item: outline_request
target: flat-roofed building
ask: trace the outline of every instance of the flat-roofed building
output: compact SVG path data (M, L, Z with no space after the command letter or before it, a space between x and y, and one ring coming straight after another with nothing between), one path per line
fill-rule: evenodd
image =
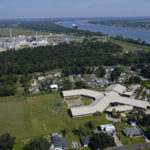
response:
M116 129L114 125L110 124L106 124L104 125L100 125L100 127L101 131L112 132L116 132Z
M131 111L133 108L133 106L125 105L119 105L121 106L110 107L105 111L110 113L114 110L120 112L124 112Z
M113 84L107 88L106 87L106 91L114 91L120 94L121 94L127 89L125 87L119 84Z
M70 109L73 117L76 116L88 115L93 114L97 112L103 112L108 106L110 104L125 105L124 109L123 106L119 108L119 107L117 108L123 111L131 109L131 107L129 107L130 106L140 109L145 109L150 108L150 103L148 102L134 99L121 96L121 95L125 90L126 88L121 85L117 85L115 84L113 85L112 85L106 89L106 92L101 92L89 90L83 89L77 90L63 91L62 93L64 97L78 96L82 95L83 96L91 97L94 99L92 103L91 104L86 106L73 107ZM127 106L128 104L128 107Z

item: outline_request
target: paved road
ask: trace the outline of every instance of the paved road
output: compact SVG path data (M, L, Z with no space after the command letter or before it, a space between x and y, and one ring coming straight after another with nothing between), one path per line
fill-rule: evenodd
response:
M142 149L150 147L150 143L142 143L144 144L140 144L129 146L125 146L112 149L113 150L129 150Z

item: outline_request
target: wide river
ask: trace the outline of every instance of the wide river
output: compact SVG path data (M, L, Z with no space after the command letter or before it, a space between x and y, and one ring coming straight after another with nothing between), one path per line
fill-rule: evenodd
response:
M148 29L137 28L121 27L108 26L102 25L91 24L86 20L76 20L74 21L65 21L61 24L60 25L67 27L71 27L72 29L72 24L74 24L78 25L80 29L85 30L94 31L92 32L100 31L111 36L121 35L125 37L136 39L138 39L139 38L148 42L150 42L150 30Z

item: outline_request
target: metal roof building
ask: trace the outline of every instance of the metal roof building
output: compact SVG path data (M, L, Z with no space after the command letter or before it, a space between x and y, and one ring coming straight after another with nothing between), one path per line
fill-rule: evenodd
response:
M81 95L91 97L95 99L90 105L85 106L73 107L70 109L72 114L72 116L76 116L87 115L92 114L98 112L102 112L106 109L108 105L112 103L116 103L120 104L127 105L139 108L145 109L148 107L150 107L150 103L149 102L133 99L121 96L119 95L122 94L125 89L126 88L120 85L118 85L114 84L116 85L111 85L111 86L107 88L105 93L100 92L96 91L82 89L78 90L63 91L62 93L64 97L74 96L78 96ZM123 105L122 108L119 108L123 110ZM124 110L127 109L125 106Z

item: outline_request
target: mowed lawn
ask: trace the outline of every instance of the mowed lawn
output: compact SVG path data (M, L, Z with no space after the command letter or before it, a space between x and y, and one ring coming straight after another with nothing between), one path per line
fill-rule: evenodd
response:
M75 140L78 138L73 135L72 130L76 129L80 126L85 124L86 123L90 120L94 123L95 127L108 122L105 118L104 113L100 116L88 116L84 117L72 118L69 116L68 111L65 107L56 104L60 104L63 100L59 93L55 93L53 94L49 94L37 96L32 96L25 98L12 98L12 101L8 100L8 96L6 102L4 102L4 98L0 99L0 134L5 133L9 133L17 138L30 138L36 136L40 136L47 135L54 132L59 132L64 129L68 132L66 136L70 144L71 140ZM54 113L57 109L58 113Z

